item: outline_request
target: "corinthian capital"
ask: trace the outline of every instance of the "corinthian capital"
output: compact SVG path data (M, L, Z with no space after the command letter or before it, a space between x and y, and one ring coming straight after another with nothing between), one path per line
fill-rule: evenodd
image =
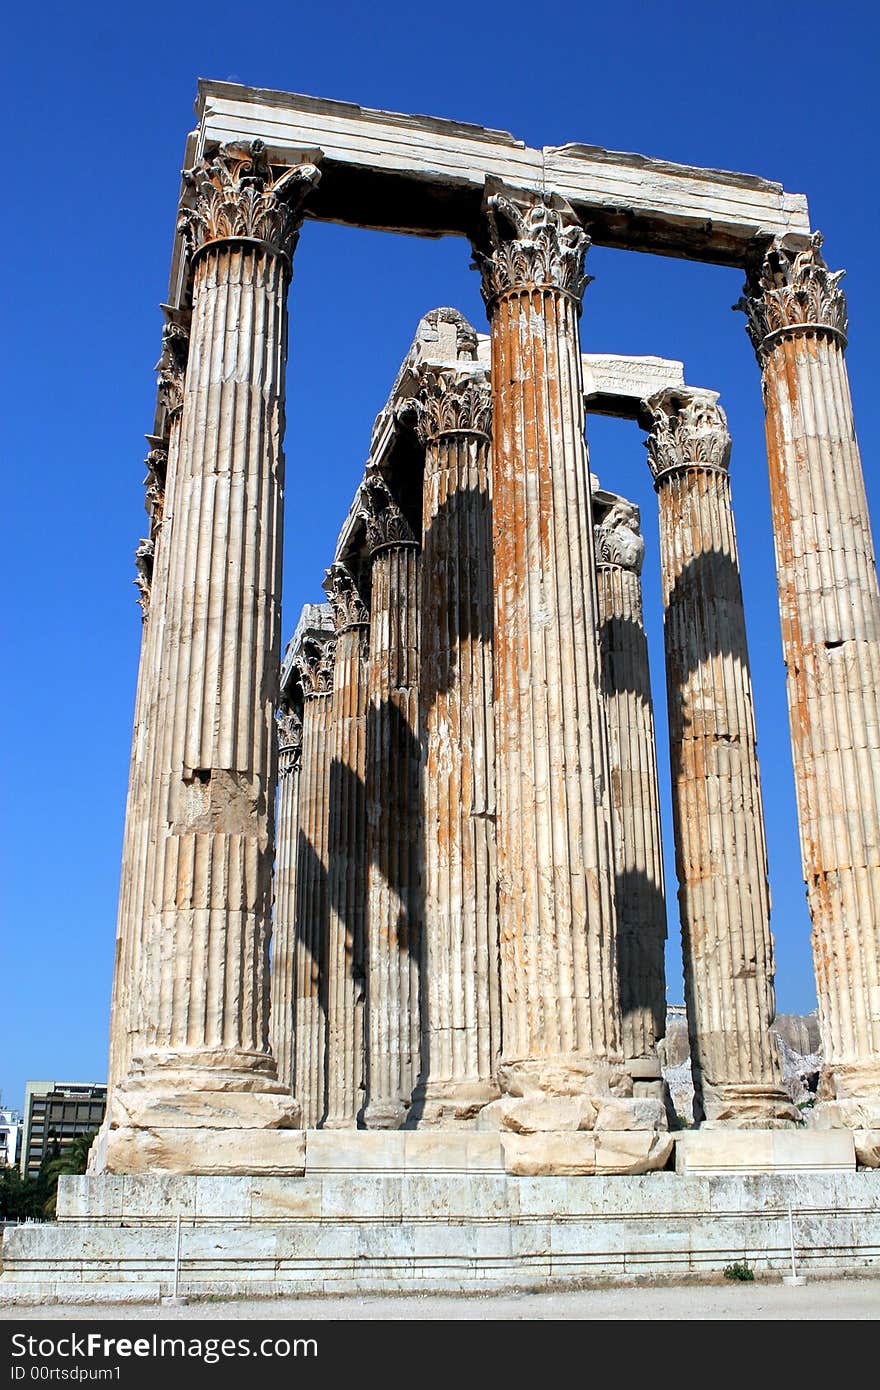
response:
M288 707L283 707L276 713L276 733L280 758L279 775L283 777L295 769L299 764L302 747L302 719L296 711Z
M371 555L385 547L417 546L418 542L404 514L392 495L387 484L379 473L367 473L361 489L361 514L366 523L367 547Z
M151 534L155 534L162 520L164 505L168 455L166 449L157 447L150 450L145 459L147 470L144 480L145 492L145 507L150 517L151 527Z
M597 564L619 566L640 575L644 559L645 545L640 529L640 514L637 506L624 499L620 499L612 505L599 524L594 527Z
M644 403L649 422L648 437L646 443L651 471L656 480L669 470L690 466L728 469L731 445L725 412L717 403L716 392L670 388L653 395Z
M295 660L295 664L299 673L304 700L332 693L336 637L334 632L321 637L311 636L305 639Z
M344 564L336 562L328 569L322 586L328 597L333 613L334 625L338 634L356 627L363 627L369 625L369 611L364 603L351 570Z
M580 302L590 278L583 273L584 258L591 241L568 203L556 195L528 198L509 189L488 194L484 211L484 245L474 246L474 267L481 272L483 298L490 312L496 300L509 292L532 287L558 289Z
M776 243L768 251L758 272L747 280L744 294L733 308L746 312L747 331L760 361L772 345L776 336L817 329L836 335L845 345L848 326L846 296L838 286L846 271L830 272L821 254L822 236L816 231L805 249L795 253Z
M306 199L320 180L320 172L314 163L304 163L288 168L270 166L263 141L257 139L248 144L230 144L221 146L215 155L202 161L183 175L188 191L188 200L179 213L178 230L184 235L189 255L194 258L207 246L218 241L239 240L255 241L290 258L295 248Z
M154 558L154 543L152 539L144 538L139 543L135 553L135 562L136 574L134 582L138 590L138 602L140 606L143 620L147 618L149 610Z
M488 378L484 372L463 375L453 369L425 368L420 375L420 389L416 397L408 403L412 408L414 426L422 444L434 442L447 435L468 434L489 437L491 421L491 392Z
M158 374L158 396L160 402L170 417L181 409L183 401L184 379L189 347L189 332L187 327L179 321L169 321L164 325L162 335L162 350L155 369Z

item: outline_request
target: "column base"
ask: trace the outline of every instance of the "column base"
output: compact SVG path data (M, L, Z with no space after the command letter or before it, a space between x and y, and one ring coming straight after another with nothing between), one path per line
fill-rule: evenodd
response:
M483 1108L478 1119L479 1129L496 1129L520 1135L553 1134L559 1136L580 1132L644 1132L650 1134L665 1134L669 1126L662 1098L634 1097L632 1080L621 1063L608 1063L576 1056L561 1056L547 1059L507 1059L499 1066L499 1078L503 1095Z
M833 1130L844 1129L852 1132L858 1164L868 1168L880 1168L880 1065L873 1063L860 1065L828 1065L821 1073L817 1104L806 1116L809 1126L816 1130Z
M407 1127L416 1126L420 1129L462 1127L475 1128L479 1115L487 1105L500 1098L499 1086L491 1080L462 1082L431 1082L418 1086L414 1092Z
M704 1116L699 1127L704 1130L719 1128L773 1130L803 1126L803 1118L787 1093L780 1087L764 1084L732 1083L709 1086L704 1079L700 1095ZM695 1099L695 1107L700 1103Z
M364 1110L363 1123L366 1130L396 1130L401 1129L406 1121L410 1107L409 1101L405 1102L398 1098L379 1098L369 1101Z
M167 1053L135 1064L136 1069L111 1094L106 1117L90 1154L89 1172L130 1173L150 1172L204 1174L293 1173L302 1171L303 1147L289 1131L301 1132L301 1106L274 1075L274 1062L262 1054L209 1053L196 1054ZM214 1057L221 1065L209 1065Z

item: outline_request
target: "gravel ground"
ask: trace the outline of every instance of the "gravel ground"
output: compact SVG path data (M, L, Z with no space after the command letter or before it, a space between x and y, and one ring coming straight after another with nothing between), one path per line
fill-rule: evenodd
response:
M745 1284L618 1287L557 1292L474 1295L459 1298L441 1295L312 1297L253 1300L214 1300L175 1307L151 1305L59 1305L43 1307L0 1307L0 1319L22 1321L38 1319L163 1320L402 1320L690 1320L877 1320L880 1316L880 1279L809 1281L805 1286L794 1288L770 1281Z

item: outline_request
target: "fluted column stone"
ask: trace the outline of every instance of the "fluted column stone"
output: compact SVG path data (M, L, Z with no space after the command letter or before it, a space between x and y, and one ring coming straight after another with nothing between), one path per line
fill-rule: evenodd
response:
M405 1122L420 1071L420 993L423 899L420 858L419 633L420 581L419 546L410 526L380 477L373 475L365 482L367 539L371 560L370 639L369 643L366 790L367 828L367 1102L364 1115L367 1128L396 1129Z
M747 311L750 336L761 364L779 597L803 868L809 906L824 1060L816 1122L853 1128L860 1160L880 1167L880 613L875 556L845 360L848 323L841 271L830 273L821 254L822 237L817 233L800 253L772 245L738 305Z
M596 584L578 317L584 286L583 262L588 238L563 199L523 197L488 182L483 230L475 252L491 324L493 407L492 480L498 868L503 1054L498 1074L504 1098L483 1111L508 1129L535 1131L629 1129L641 1168L666 1161L670 1141L655 1134L666 1120L658 1100L632 1100L632 1083L624 1067L617 986L613 856L607 736L600 682ZM580 1147L584 1172L601 1163L606 1136L592 1135Z
M303 724L301 711L289 706L280 709L276 719L278 750L278 792L275 841L273 932L272 938L271 977L270 1040L279 1079L290 1093L294 1095L294 983L297 851L298 843L298 795L302 749Z
M647 638L643 624L641 574L645 550L637 507L623 499L614 501L595 528L599 610L599 631L603 683L608 726L614 837L617 916L617 970L624 1058L636 1094L663 1095L657 1043L665 1034L666 1001L665 966L666 911L657 762Z
M108 1087L111 1091L130 1069L136 1015L131 1004L138 987L140 948L144 922L144 901L156 747L156 717L158 690L158 666L168 593L168 573L184 382L189 338L188 313L166 309L160 360L157 364L159 400L164 409L165 431L146 455L145 504L149 519L149 535L141 541L136 552L136 583L143 622L124 834L111 1011Z
M365 935L367 879L366 836L366 794L367 664L369 640L369 612L350 568L337 561L328 572L324 587L333 610L336 639L329 750L328 815L327 1076L327 1112L324 1124L326 1128L352 1128L358 1125L365 1099Z
M773 942L770 931L770 898L753 699L729 480L730 436L715 393L672 389L647 401L649 460L658 495L674 824L690 1046L695 1089L694 1118L737 1127L773 1127L796 1120L796 1112L782 1086L780 1055L769 1030L775 1015Z
M279 663L283 401L287 327L286 295L303 200L318 178L313 164L276 171L257 140L248 147L225 147L189 172L180 223L192 268L192 324L184 393L164 625L159 641L154 797L146 856L143 939L132 1001L135 1040L129 1073L116 1091L98 1164L120 1172L151 1166L171 1171L258 1171L283 1165L281 1137L270 1132L298 1124L298 1107L279 1082L269 1044L269 954L276 761L272 729ZM235 1144L222 1132L236 1130Z
M424 369L416 405L417 432L425 448L423 496L419 689L422 718L422 804L424 860L424 972L422 1006L422 1081L413 1100L419 1126L469 1124L487 1102L499 1096L495 1075L500 1047L500 995L495 857L495 767L492 657L493 598L489 442L492 391L483 371L463 364L461 369Z
M329 787L335 651L335 633L306 637L295 659L303 695L302 762L297 802L296 897L293 957L294 1093L302 1106L303 1128L314 1128L322 1121L326 1107L328 900L329 847L328 842Z

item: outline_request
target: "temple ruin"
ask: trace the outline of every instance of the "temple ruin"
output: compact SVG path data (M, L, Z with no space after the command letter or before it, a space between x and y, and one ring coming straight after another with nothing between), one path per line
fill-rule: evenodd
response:
M203 81L186 157L147 473L148 534L136 551L143 621L112 998L109 1110L86 1178L62 1191L60 1230L70 1242L87 1211L125 1216L130 1182L223 1180L250 1205L221 1215L251 1221L268 1179L288 1184L273 1219L305 1202L309 1183L334 1183L340 1212L354 1212L351 1174L458 1175L443 1199L400 1188L393 1220L471 1220L484 1204L513 1232L528 1191L552 1226L560 1189L521 1184L610 1180L575 1190L606 1217L675 1209L668 1184L743 1172L765 1174L769 1196L739 1211L740 1231L786 1193L784 1174L834 1174L837 1214L880 1205L873 1169L880 1160L880 599L845 363L847 320L840 274L828 269L804 199L758 177L681 166L578 144L533 151L500 131ZM717 391L687 383L681 363L583 351L581 323L590 242L742 268L744 313L765 404L776 558L804 876L808 893L825 1064L818 1103L806 1122L783 1088L774 1022L774 962L761 784L731 487L738 463ZM373 429L366 465L335 547L283 655L280 622L287 292L312 219L459 238L481 281L488 335L448 307L426 311ZM652 698L640 579L644 549L638 508L590 474L586 418L595 411L638 421L657 495L676 868L698 1129L674 1135L656 1047L664 1028L666 910ZM710 1223L712 1196L692 1196L693 1221ZM30 1267L24 1236L4 1278ZM485 1277L480 1249L461 1278ZM440 1278L427 1256L413 1278ZM509 1271L529 1258L505 1248Z

